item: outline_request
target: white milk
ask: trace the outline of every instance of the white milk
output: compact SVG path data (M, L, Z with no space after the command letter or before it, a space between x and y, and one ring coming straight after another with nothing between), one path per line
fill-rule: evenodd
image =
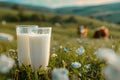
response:
M50 34L33 34L35 35L30 35L29 38L30 52L31 61L31 65L33 70L36 69L37 70L38 69L40 65L42 65L42 69L46 69L47 67L45 66L47 66L49 62L50 48Z
M18 57L20 64L19 62L20 66L22 63L26 65L30 65L31 63L30 59L29 46L29 37L28 39L29 35L27 34L17 34L17 39L18 43L17 41L18 47Z

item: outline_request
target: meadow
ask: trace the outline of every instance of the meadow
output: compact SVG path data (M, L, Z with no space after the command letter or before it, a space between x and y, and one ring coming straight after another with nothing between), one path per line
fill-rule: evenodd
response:
M120 29L120 25L109 23L103 21L99 21L94 19L92 19L85 17L77 16L73 16L77 19L78 23L64 23L60 25L62 26L57 26L51 23L47 22L7 22L7 24L5 25L0 24L0 32L7 33L8 33L14 36L14 40L10 42L6 41L0 40L0 54L5 54L10 57L11 57L15 60L15 64L13 68L7 73L6 74L0 73L0 80L52 80L52 70L56 68L66 68L68 71L68 75L70 80L105 80L104 74L103 74L102 70L105 65L106 65L104 61L100 61L96 56L94 53L99 48L109 48L114 50L116 54L119 54L120 52L120 35L119 37ZM39 25L39 27L44 27L51 26L52 28L51 46L50 55L50 62L49 60L48 70L42 70L41 68L37 71L32 71L30 65L26 65L24 64L21 68L18 64L17 53L17 42L16 29L16 25L28 25L26 24L33 25ZM93 39L91 38L94 32L94 29L98 27L99 26L101 26L104 25L108 27L109 29L109 38L108 40L100 39ZM81 39L78 37L77 32L77 28L78 24L81 25L87 25L89 30L87 38ZM73 66L72 65L73 62L79 62L80 64L78 68L77 68ZM84 48L84 52L82 53L77 52L77 51L81 46ZM71 15L60 15L65 18ZM55 14L51 14L52 17Z

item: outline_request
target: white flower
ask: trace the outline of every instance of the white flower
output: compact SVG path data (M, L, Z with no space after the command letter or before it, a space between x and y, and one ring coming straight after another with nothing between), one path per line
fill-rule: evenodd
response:
M57 54L54 53L50 56L53 57L57 57Z
M56 46L58 45L58 42L54 42L53 45Z
M8 57L5 55L1 55L0 58L0 72L5 73L6 73L12 68L14 64L14 60L13 59Z
M120 51L120 48L117 49Z
M80 73L77 74L81 77L83 75Z
M78 39L77 40L78 43L82 43L82 40Z
M80 48L77 49L76 52L79 56L80 55L84 53L85 51L85 50L81 45Z
M68 75L68 70L64 68L55 68L54 70L53 68L52 75L52 80L69 80Z
M59 46L61 50L63 47L62 45Z
M77 68L81 67L81 64L78 62L72 62L72 64L71 64L73 68Z
M15 53L16 51L13 49L9 49L9 52L11 52Z
M113 67L109 65L107 66L103 69L104 75L106 79L107 80L120 80L120 71L117 70Z
M114 54L116 53L111 49L105 48L100 48L93 54L96 54L100 60L107 60L105 61L109 62L112 61L110 62L115 62L116 61L116 57L118 57Z
M120 72L120 55L116 55L115 59L107 62L110 66L114 67L116 70Z
M89 69L91 65L92 64L88 64L83 66L86 68Z
M107 80L120 80L120 55L116 55L115 59L116 58L117 59L106 62L108 63L106 67L105 67L103 71L104 71L104 74Z
M107 63L107 65L103 70L106 80L120 80L120 55L115 54L115 53L112 49L104 48L100 48L95 52L95 56L96 54L100 60L105 60Z
M86 73L90 70L88 70L84 68L82 68L85 73Z
M112 45L112 49L116 48L115 47L115 45Z

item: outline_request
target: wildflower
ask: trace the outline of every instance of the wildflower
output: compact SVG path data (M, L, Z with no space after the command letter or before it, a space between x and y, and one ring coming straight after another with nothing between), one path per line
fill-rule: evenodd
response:
M64 68L55 68L54 70L53 68L52 75L52 80L69 80L68 75L68 70Z
M14 60L13 59L8 57L5 55L1 55L0 58L0 72L5 73L6 73L12 68L14 64Z
M81 77L83 75L80 73L77 74Z
M103 70L105 78L107 79L105 80L120 80L120 71L117 70L113 67L109 65L107 65Z
M54 53L50 56L53 57L57 57L57 54Z
M64 48L61 46L63 45L58 46L60 47L60 49Z
M86 68L89 69L91 65L92 64L88 64L83 66Z
M82 43L82 40L78 39L77 40L78 43Z
M13 49L9 49L9 52L15 53L16 51Z
M100 60L104 60L114 62L115 61L117 56L116 56L114 51L112 49L104 48L100 48L93 54L97 55Z
M107 64L115 68L116 70L120 72L120 67L119 69L120 65L120 55L116 55L113 60L109 61L107 61Z
M110 58L107 58L107 66L103 69L106 80L120 80L120 55L115 54L117 55L114 54L114 55L109 54L111 55L107 56ZM111 60L110 61L110 59L111 59Z
M53 45L56 46L58 45L58 42L54 42Z
M84 68L82 68L85 73L86 73L90 70L88 70Z
M89 42L85 42L86 45L89 45L91 43Z
M52 51L55 52L55 47L54 48L53 46Z
M81 67L81 64L78 62L72 62L72 64L71 64L73 68L77 68Z
M67 52L67 49L65 48L62 49L64 50L62 51Z
M70 51L72 51L76 50L76 47L72 47L71 46Z
M119 69L120 65L120 56L115 54L115 53L112 49L108 49L104 48L106 49L98 49L98 51L94 53L98 56L98 58L102 59L100 60L105 60L107 63L107 65L104 69L104 73L107 80L120 80L120 67Z
M75 49L71 48L70 47L70 51L73 51Z
M117 49L120 51L120 48Z
M9 56L15 59L16 57L17 59L17 51L16 51L13 49L9 49L9 53L10 55Z
M83 54L85 51L85 50L82 46L76 50L76 53L79 55Z
M116 48L115 47L115 45L112 45L112 49Z

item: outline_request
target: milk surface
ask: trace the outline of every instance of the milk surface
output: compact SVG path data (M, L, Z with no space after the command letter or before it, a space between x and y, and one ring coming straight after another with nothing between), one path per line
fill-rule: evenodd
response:
M31 63L30 58L29 47L29 43L28 34L17 34L17 38L18 50L18 56L20 66L21 64L30 65Z
M47 66L49 62L50 48L50 34L36 34L34 35L30 35L29 38L30 54L31 60L31 65L33 70L36 69L37 70L38 69L40 65L42 65L42 69L46 69L46 65Z

